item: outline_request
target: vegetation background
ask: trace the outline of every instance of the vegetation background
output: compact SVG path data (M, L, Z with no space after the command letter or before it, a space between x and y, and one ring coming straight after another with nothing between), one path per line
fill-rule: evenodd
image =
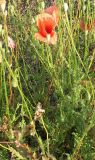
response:
M34 36L37 31L36 22L36 17L42 11L44 6L47 7L53 4L46 1L38 0L9 0L6 5L6 9L4 12L0 12L0 160L57 160L95 160L95 139L94 135L95 131L95 59L95 23L89 31L89 27L81 27L80 22L82 19L88 26L95 20L95 0L89 0L85 1L83 0L66 0L68 1L60 0L56 0L56 4L59 8L60 14L60 21L56 31L58 35L58 39L56 45L49 45L36 40ZM16 45L16 49L9 49L7 39L8 35L13 38ZM68 10L66 11L64 7L64 3L68 3ZM0 4L6 1L0 1Z

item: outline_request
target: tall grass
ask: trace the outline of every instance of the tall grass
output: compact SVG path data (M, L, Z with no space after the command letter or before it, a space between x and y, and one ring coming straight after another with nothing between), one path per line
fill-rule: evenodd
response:
M94 136L95 128L95 82L94 84L95 76L94 60L95 54L95 26L93 26L92 31L82 30L80 26L80 22L83 18L86 23L89 23L95 19L95 8L94 1L66 1L69 7L66 13L64 9L64 1L60 0L57 1L60 11L60 23L56 29L58 36L58 40L56 45L49 45L36 40L33 36L37 30L35 21L37 14L41 12L43 6L41 1L31 1L27 0L26 2L20 1L9 1L8 6L8 14L6 17L5 13L0 14L0 23L3 27L2 31L0 31L0 54L1 58L0 69L0 102L1 106L0 115L0 159L20 159L26 160L29 159L33 160L40 159L74 160L95 160L95 140ZM7 39L8 35L13 38L16 44L16 49L9 49ZM35 116L37 116L38 111L41 106L41 117L35 120ZM84 5L86 8L84 11Z

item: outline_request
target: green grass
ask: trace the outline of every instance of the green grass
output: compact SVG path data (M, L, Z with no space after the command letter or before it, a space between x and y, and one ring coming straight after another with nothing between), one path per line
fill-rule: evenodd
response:
M86 2L82 1L68 1L69 8L66 14L64 10L64 1L60 0L56 1L59 7L61 16L59 25L56 29L58 36L58 40L56 45L49 45L36 40L33 35L37 32L36 22L35 24L36 17L42 10L42 1L31 1L27 0L26 2L20 1L17 2L12 0L8 4L8 13L7 17L0 12L0 23L3 27L2 34L0 30L0 41L2 41L2 45L0 45L0 59L2 57L2 61L0 64L0 134L0 159L9 160L12 155L14 159L25 160L31 159L32 160L40 159L45 160L95 160L95 140L94 136L95 128L95 70L94 62L95 54L95 25L92 30L87 32L82 30L80 27L80 20L84 18L85 21L89 23L90 21L95 19L95 3L89 0ZM16 49L14 50L9 49L7 42L7 37L8 35L13 38L16 44ZM42 108L46 111L41 116L40 120L36 121L34 119L37 112L37 106L42 105ZM82 11L85 4L86 10Z

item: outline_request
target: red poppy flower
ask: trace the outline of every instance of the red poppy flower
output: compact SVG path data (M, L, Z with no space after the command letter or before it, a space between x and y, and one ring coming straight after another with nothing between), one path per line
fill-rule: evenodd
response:
M35 34L35 38L41 41L51 44L56 44L57 40L57 36L55 31L54 30L56 25L55 24L54 18L50 15L46 13L45 13L38 15L37 20L37 26L39 30L39 32Z
M87 24L82 20L80 22L80 28L84 31L90 31L92 28L92 23L88 24Z
M53 16L57 27L59 20L60 16L59 15L59 10L57 6L53 5L54 6L51 6L45 9L44 12L49 14Z

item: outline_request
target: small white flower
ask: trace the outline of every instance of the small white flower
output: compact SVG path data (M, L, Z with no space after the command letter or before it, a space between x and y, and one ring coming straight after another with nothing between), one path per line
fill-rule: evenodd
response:
M64 9L66 13L68 10L68 4L66 3L64 3Z

